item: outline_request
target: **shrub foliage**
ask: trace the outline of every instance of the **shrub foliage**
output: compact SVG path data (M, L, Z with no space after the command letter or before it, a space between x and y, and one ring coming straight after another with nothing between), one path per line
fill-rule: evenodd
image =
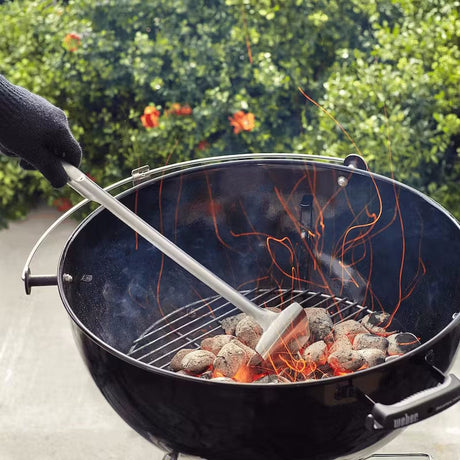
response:
M428 193L460 217L459 152L460 124L458 108L460 82L458 1L424 0L372 0L368 2L331 0L257 0L154 0L72 0L65 2L46 0L19 0L0 4L0 72L15 83L41 95L67 111L73 132L85 151L83 168L104 186L128 175L133 168L218 154L244 152L298 152L340 156L353 152L353 147L330 117L304 98L299 88L318 102L349 131L372 170L395 177ZM62 198L78 199L66 188L54 191L38 173L24 173L15 163L2 157L0 163L1 223L23 216L39 195L62 206Z

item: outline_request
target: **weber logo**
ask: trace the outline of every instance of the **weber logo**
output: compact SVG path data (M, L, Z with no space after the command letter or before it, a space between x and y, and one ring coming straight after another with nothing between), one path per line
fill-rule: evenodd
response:
M419 418L419 414L417 413L416 413L409 415L406 413L403 417L397 418L393 420L394 426L394 428L400 428L416 422L417 422Z

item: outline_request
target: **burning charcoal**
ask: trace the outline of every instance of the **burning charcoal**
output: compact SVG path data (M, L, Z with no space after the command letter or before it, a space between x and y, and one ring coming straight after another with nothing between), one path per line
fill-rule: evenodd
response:
M234 342L230 342L222 347L214 361L214 372L219 375L232 378L237 372L241 366L245 366L248 362L249 358L244 350Z
M248 360L252 358L253 356L257 355L257 352L252 348L244 344L236 338L233 337L231 341L233 343L242 348L248 358Z
M335 372L335 373L352 372L356 371L360 368L366 363L364 357L357 351L350 348L337 351L329 355L328 359L328 363Z
M348 338L347 336L342 336L335 341L329 349L329 354L334 353L338 351L349 350L353 349L352 348L352 344Z
M251 348L255 349L256 346L259 340L262 335L263 331L262 327L250 316L245 316L237 325L235 331L235 335L239 341Z
M318 379L327 378L333 376L333 370L327 362L326 364L322 366L318 366L315 372L315 376L317 380Z
M180 349L175 355L172 359L170 363L170 366L171 370L176 371L176 372L181 370L184 368L182 362L183 358L188 354L191 352L196 351L196 349Z
M339 323L334 326L334 337L337 339L341 337L346 336L352 341L356 335L363 333L367 333L368 331L362 324L354 320L346 320L346 321Z
M208 371L207 371L201 374L200 377L202 379L208 380L212 379L212 371L210 370Z
M272 384L281 383L285 383L286 381L286 379L282 378L279 376L275 374L268 374L270 375L266 375L257 380L255 380L255 382L260 383Z
M175 373L178 375L185 375L189 376L191 374L189 374L183 370L180 370Z
M202 373L209 369L209 368L213 363L216 357L214 354L206 350L195 350L185 355L185 356L182 360L182 365L184 370L192 374L197 375Z
M362 325L371 332L375 334L385 334L388 326L391 315L387 313L383 312L372 312L364 317L361 321Z
M353 348L356 350L361 350L370 348L371 349L377 349L381 350L385 354L388 347L388 340L384 337L368 333L366 334L360 334L356 335L353 341Z
M414 349L420 345L420 343L416 336L411 333L399 333L388 336L388 340L389 344L388 349L388 353L390 356L395 355L401 355L410 351Z
M328 353L327 346L325 342L321 340L314 343L307 347L304 351L301 357L308 363L314 363L318 366L322 366L322 365L326 364L327 360Z
M254 368L261 366L264 362L264 361L261 355L254 351L254 355L250 358L248 362L248 366Z
M366 362L369 367L373 367L374 366L382 363L385 362L385 358L386 356L385 352L379 349L373 348L365 348L367 349L362 349L358 351L362 355Z
M243 318L247 316L245 313L241 313L236 315L225 318L221 321L220 322L221 326L224 330L226 334L231 335L235 335L235 330L237 325Z
M235 339L235 337L228 335L215 335L217 336L205 338L201 343L201 349L206 350L211 352L215 355L217 355L223 346L228 343Z
M333 327L333 323L329 315L325 309L321 308L312 307L310 308L306 308L305 311L308 319L308 323L310 332L310 339L314 341L324 340L331 332Z

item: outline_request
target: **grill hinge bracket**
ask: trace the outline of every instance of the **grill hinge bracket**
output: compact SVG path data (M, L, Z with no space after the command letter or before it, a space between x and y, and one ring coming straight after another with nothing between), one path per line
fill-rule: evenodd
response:
M132 180L134 186L139 185L139 184L144 182L150 178L150 169L149 165L145 165L138 168L132 170L131 174Z

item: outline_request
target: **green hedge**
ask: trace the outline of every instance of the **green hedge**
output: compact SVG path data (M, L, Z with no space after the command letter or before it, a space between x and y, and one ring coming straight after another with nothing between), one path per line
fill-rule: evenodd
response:
M344 156L354 149L329 118L301 95L299 86L328 110L347 128L375 172L390 173L388 144L391 140L394 176L429 193L460 217L458 149L459 130L458 105L458 2L413 1L350 1L200 0L130 0L14 1L0 5L0 71L13 82L40 94L67 111L73 132L84 148L84 168L103 186L127 176L133 168L143 164L156 165L222 153L285 151ZM39 174L24 173L10 160L0 158L1 223L25 215L37 196L45 196L52 204L58 197L78 200L68 189L53 190ZM238 112L254 114L255 126L236 134L229 120ZM145 128L141 120L145 107L154 107L160 112L153 128ZM178 111L178 105L191 107L191 113Z

